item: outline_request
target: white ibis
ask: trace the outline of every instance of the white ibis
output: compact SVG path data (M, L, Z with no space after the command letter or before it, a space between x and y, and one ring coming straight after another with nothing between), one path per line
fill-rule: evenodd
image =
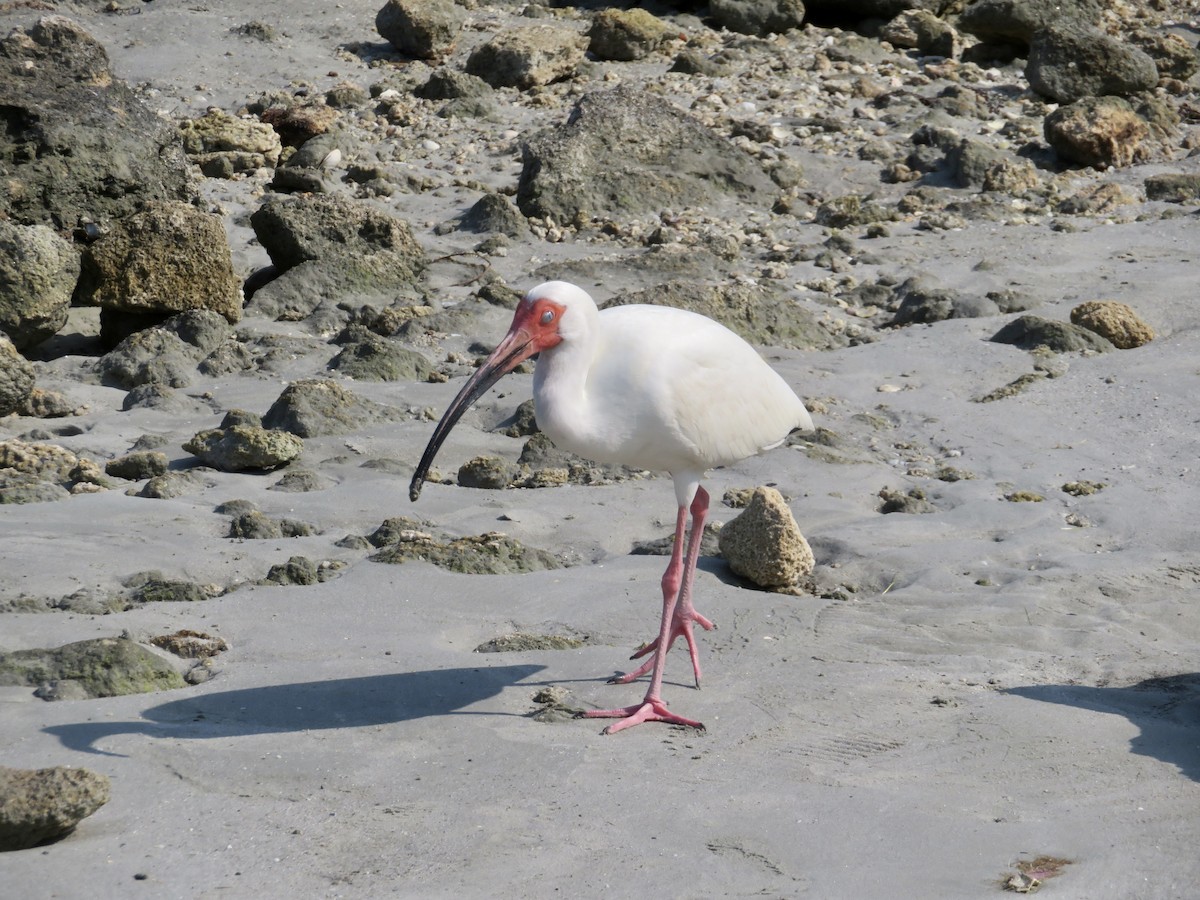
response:
M508 333L455 397L439 421L410 484L410 499L415 502L437 451L462 414L499 379L529 357L538 354L533 385L537 426L558 446L594 461L669 472L673 478L678 507L672 556L662 580L663 608L658 637L633 655L654 654L640 669L610 681L625 684L653 670L645 700L631 707L586 712L584 716L621 719L604 730L608 734L650 720L703 728L702 723L671 713L660 696L666 654L680 635L687 642L698 687L701 674L692 624L711 630L713 623L695 611L691 601L692 584L710 498L700 483L705 472L780 445L794 428L812 429L811 416L791 388L741 337L706 316L674 308L649 305L618 306L600 311L584 289L556 280L531 289L520 301ZM688 512L692 517L685 558L684 547Z

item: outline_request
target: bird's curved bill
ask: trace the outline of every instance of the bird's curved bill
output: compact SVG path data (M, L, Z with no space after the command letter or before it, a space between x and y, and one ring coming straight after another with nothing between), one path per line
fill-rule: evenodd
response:
M447 408L433 433L410 482L410 501L415 502L418 498L429 470L439 449L453 427L472 404L502 377L538 351L531 334L523 328L511 330L466 383Z

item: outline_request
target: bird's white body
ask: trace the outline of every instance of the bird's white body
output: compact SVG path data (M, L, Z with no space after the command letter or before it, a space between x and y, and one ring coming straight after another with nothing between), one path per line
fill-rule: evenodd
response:
M658 639L636 650L632 658L653 654L639 669L611 680L625 684L653 671L645 700L636 706L587 712L586 716L621 719L606 731L611 733L648 720L703 727L699 722L671 713L660 696L666 654L678 636L687 642L698 687L701 674L692 624L711 630L713 623L695 611L690 598L710 498L699 482L707 469L732 463L781 444L794 428L812 429L811 417L792 389L741 337L709 318L675 308L641 305L598 310L588 293L566 282L548 282L532 289L520 300L508 333L446 408L414 472L408 496L415 502L441 444L467 408L506 373L536 353L534 396L538 426L558 446L594 461L669 472L673 477L677 500L676 530L670 563L662 580L663 610ZM689 511L693 527L687 537Z
M577 299L560 290L555 298L569 297L560 325L563 341L539 355L534 378L534 396L538 426L556 445L594 461L670 472L677 480L698 483L705 470L735 462L779 445L792 429L813 427L807 410L789 386L740 336L705 316L674 308L648 305L628 305L599 310L585 294Z

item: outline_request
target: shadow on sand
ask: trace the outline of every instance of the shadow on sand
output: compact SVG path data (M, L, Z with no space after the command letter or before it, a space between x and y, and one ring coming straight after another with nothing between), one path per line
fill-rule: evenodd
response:
M1187 777L1200 783L1200 672L1153 678L1125 687L1092 687L1077 685L1046 685L1011 688L1007 693L1041 701L1062 704L1105 713L1123 715L1141 730L1141 734L1129 741L1132 752L1175 765Z
M495 695L541 671L545 666L514 665L493 667L445 669L275 685L209 693L164 703L147 709L139 722L96 721L46 727L45 732L57 736L64 746L76 751L119 756L96 747L96 743L114 735L135 734L182 739L196 739L383 725L431 716L456 715L504 715L496 712L460 712L464 708Z

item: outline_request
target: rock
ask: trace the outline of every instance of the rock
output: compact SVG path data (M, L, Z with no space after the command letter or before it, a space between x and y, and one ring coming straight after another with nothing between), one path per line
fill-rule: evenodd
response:
M1070 215L1109 215L1124 206L1130 206L1140 202L1133 192L1121 185L1111 182L1106 182L1102 184L1086 186L1074 194L1062 200L1057 207L1058 212Z
M1011 321L993 335L990 340L1000 343L1012 344L1029 351L1042 346L1056 353L1076 352L1088 350L1102 352L1113 349L1113 345L1107 340L1095 333L1078 325L1045 319L1037 316L1026 314Z
M1177 203L1188 203L1200 200L1200 173L1164 173L1146 178L1144 183L1147 199Z
M268 490L291 493L302 493L323 490L333 486L334 482L314 471L306 469L289 469L281 478L268 488Z
M427 380L436 370L421 353L401 346L396 342L373 333L359 324L349 327L338 340L345 346L329 363L329 368L360 381L408 381Z
M27 400L18 412L22 415L38 418L61 418L76 415L80 409L67 396L59 392L46 390L34 387Z
M480 456L472 459L462 465L457 472L457 482L463 487L496 490L502 490L509 486L515 474L514 467L499 457L489 456Z
M10 339L4 334L0 332L0 416L6 416L21 409L28 401L31 395L35 380L34 368L17 350Z
M1031 43L1026 71L1030 86L1039 93L1059 103L1069 103L1085 97L1108 95L1125 95L1154 88L1158 82L1158 73L1153 60L1145 53L1125 41L1110 36L1096 27L1067 25L1047 27L1036 32Z
M303 438L341 434L375 423L396 421L404 416L404 412L359 397L338 383L323 379L309 379L295 382L289 385L261 419L265 427L289 432Z
M183 449L196 455L204 463L222 471L270 470L285 465L303 451L303 440L285 431L273 430L253 425L235 425L200 432L183 445Z
M623 87L584 95L565 124L530 137L522 149L523 165L516 196L517 205L526 215L553 219L557 222L572 222L595 215L618 217L642 215L693 205L717 207L722 194L769 207L778 192L759 164L752 157L661 97L632 88Z
M593 19L587 35L589 41L588 50L598 59L616 61L634 61L642 59L661 48L677 31L653 14L643 9L636 7L631 9L606 8L599 11Z
M507 197L497 193L489 193L481 197L460 219L457 226L460 230L476 232L491 232L503 234L513 238L526 238L530 233L530 227L524 215Z
M927 9L911 9L902 12L884 26L880 32L880 37L897 47L916 49L920 54L955 58L961 53L961 39L957 31L949 24Z
M734 572L761 587L772 589L789 589L794 587L801 577L812 573L815 563L811 549L801 533L785 500L775 488L761 487L756 489L745 510L721 529L719 536L719 550Z
M178 201L155 201L115 224L110 232L88 246L82 257L80 277L75 294L75 303L101 306L103 310L165 316L191 309L209 309L222 315L229 323L238 322L242 313L241 283L234 272L225 231L220 219Z
M231 328L217 313L205 310L194 310L168 319L159 326L136 332L125 338L99 361L98 369L106 382L127 389L145 385L163 385L174 388L186 387L190 384L200 361L234 333Z
M284 564L278 564L271 567L263 582L266 584L311 586L324 580L318 567L312 560L302 556L293 556Z
M1026 308L1018 298L991 294L983 296L965 294L959 291L936 286L927 279L917 276L905 280L893 289L893 303L898 302L895 313L888 325L897 326L933 323L950 319L987 317L1021 310Z
M533 25L504 30L491 40L472 51L465 64L465 71L481 78L493 87L513 87L524 90L570 77L583 61L587 38L572 30L550 25Z
M174 127L140 102L126 83L113 77L104 47L75 22L57 15L43 17L30 27L13 29L0 43L0 103L8 127L0 130L0 159L4 160L5 176L0 182L0 214L21 225L43 224L62 231L80 224L124 218L149 200L189 200L194 194L190 170Z
M531 399L522 402L511 417L500 424L495 430L500 433L510 437L526 437L540 432L536 423L535 402Z
M441 543L421 532L409 532L396 543L390 545L368 557L372 561L395 564L411 561L428 562L451 571L467 574L514 574L560 568L562 564L549 552L535 548L527 547L514 539L497 532L492 532L474 537L465 537Z
M882 502L878 512L885 514L895 513L918 514L926 514L935 512L936 508L928 501L924 491L918 488L913 488L906 491L900 491L885 487L879 491L878 495Z
M1114 301L1090 301L1074 306L1070 314L1071 322L1098 334L1119 349L1129 349L1139 347L1153 340L1155 336L1154 330L1126 304Z
M424 84L413 91L414 96L424 99L432 100L491 99L495 94L494 88L480 77L459 70L439 68L434 70Z
M434 59L449 52L457 38L467 17L464 9L451 0L388 0L376 15L375 24L377 32L402 54L419 59Z
M632 304L664 305L693 311L710 317L734 331L752 344L792 348L825 349L839 344L809 310L775 295L769 286L728 283L714 285L688 280L668 282L642 291L621 295L601 304L602 308Z
M802 26L806 9L802 0L710 0L709 13L715 24L730 31L751 35L764 36L774 33L782 33Z
M151 637L149 643L182 658L195 659L208 659L228 650L230 646L224 638L189 629L183 629L171 634Z
M24 226L0 219L0 331L5 332L19 351L34 346L54 335L66 322L80 266L78 252L50 228L42 225Z
M73 643L52 649L37 649L0 652L0 684L37 686L72 681L90 698L116 696L178 688L184 685L182 677L171 664L155 653L131 640L110 638L98 638Z
M0 851L20 850L57 840L71 833L80 821L92 814L109 801L111 793L110 778L87 769L60 767L31 770L0 767Z
M1045 138L1064 162L1100 168L1128 166L1139 157L1142 144L1150 133L1149 126L1124 99L1115 97L1083 98L1069 105L1061 106L1046 117L1044 124Z
M475 647L472 652L479 653L495 653L577 649L587 643L585 639L549 634L534 634L518 632L493 638Z
M1001 44L1008 43L1023 48L1029 45L1036 31L1050 26L1074 23L1085 25L1096 25L1101 21L1102 5L1100 0L975 0L966 6L958 21L958 28L987 42Z
M209 599L212 595L204 586L191 582L165 579L156 573L141 573L125 580L125 585L131 589L129 597L132 604L157 603L184 603L197 602Z
M235 516L230 525L230 529L227 536L234 539L251 540L278 539L283 537L283 531L279 524L258 510L250 510Z
M1173 78L1183 81L1190 79L1200 68L1200 54L1194 46L1177 34L1152 31L1139 31L1129 35L1130 41L1147 54L1154 62L1160 77Z
M280 274L309 261L320 261L322 268L336 267L339 271L338 279L344 290L359 289L389 290L410 285L417 280L426 263L424 252L407 223L383 212L368 203L331 195L269 199L249 217L255 234Z
M182 121L179 126L184 150L207 177L231 178L235 175L277 165L282 151L282 144L275 129L263 122L245 118L237 118L217 108L212 108L203 116Z
M272 127L279 137L283 145L291 147L299 147L312 138L327 132L333 127L339 116L336 110L322 103L311 102L268 107L260 113L261 121Z
M984 190L1017 193L1034 188L1041 183L1036 169L1030 161L1016 157L980 141L967 138L962 140L947 153L946 162L952 178L959 187L976 187Z
M138 497L153 499L171 499L198 492L204 485L193 472L167 472L166 474L152 477L137 492L126 492Z

